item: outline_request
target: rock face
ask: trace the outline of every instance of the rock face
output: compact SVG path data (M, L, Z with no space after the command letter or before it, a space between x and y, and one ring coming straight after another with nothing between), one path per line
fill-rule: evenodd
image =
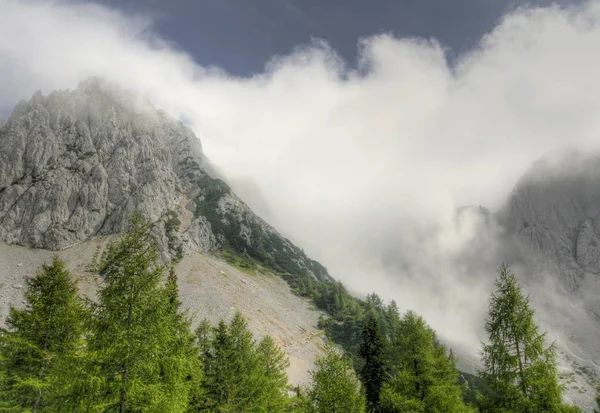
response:
M304 253L257 216L235 196L224 182L209 175L209 163L203 153L200 142L190 129L131 93L96 77L82 82L76 90L55 91L45 97L38 91L29 101L18 104L8 121L0 123L0 240L29 247L60 250L82 242L93 236L120 233L123 229L131 212L138 210L151 221L163 252L180 258L186 249L204 252L224 246L262 261L274 268L292 273L308 273L319 279L329 279L327 272L321 265L309 259Z
M510 197L507 205L500 214L500 218L506 228L520 237L523 242L545 257L545 261L551 263L560 275L563 284L569 291L577 291L588 281L600 278L600 156L591 156L573 152L559 158L545 158L535 163L519 182Z
M533 165L516 185L505 206L496 216L507 231L506 241L519 250L520 262L526 264L523 274L536 309L536 318L557 342L561 376L566 387L568 399L574 401L587 412L593 411L595 389L600 383L600 366L598 362L600 355L600 250L600 155L591 153L569 152L544 157Z

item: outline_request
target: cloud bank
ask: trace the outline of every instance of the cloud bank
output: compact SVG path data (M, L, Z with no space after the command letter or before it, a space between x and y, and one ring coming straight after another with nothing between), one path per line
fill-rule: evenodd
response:
M432 39L403 39L384 34L359 40L360 64L349 68L325 42L317 41L268 62L263 72L247 78L232 77L216 68L203 68L178 47L155 36L150 18L123 14L97 5L60 1L0 0L0 111L8 116L11 106L39 89L74 88L84 77L101 76L142 93L157 106L182 119L194 129L209 156L247 202L357 293L377 292L386 299L396 298L400 307L416 309L444 337L475 352L479 344L488 291L503 253L497 242L498 229L485 226L482 216L468 209L457 218L456 208L470 203L498 209L523 171L539 156L567 145L596 146L600 123L600 53L600 1L576 8L520 9L508 15L471 51L450 68L443 45Z

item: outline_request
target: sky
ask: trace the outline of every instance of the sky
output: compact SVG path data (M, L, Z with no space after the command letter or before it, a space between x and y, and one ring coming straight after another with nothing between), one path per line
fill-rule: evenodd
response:
M481 338L487 301L497 266L509 257L499 240L503 232L468 210L457 217L458 206L483 205L494 211L501 209L520 176L539 156L570 146L597 148L600 129L600 53L600 2L554 5L541 4L526 6L499 1L397 2L333 2L251 1L180 2L142 2L95 3L29 0L0 0L0 112L7 116L15 103L41 89L45 94L56 88L72 88L88 76L100 76L142 94L156 106L187 123L201 140L206 153L240 196L258 213L360 295L375 291L387 300L395 299L401 309L415 309L446 339L476 354ZM245 17L235 16L233 10L243 10Z
M548 6L554 3L565 5L581 4L581 0L455 0L451 1L435 0L196 0L102 0L98 2L131 13L139 13L151 16L155 19L155 29L161 36L174 42L192 56L201 65L219 67L234 75L245 76L261 72L265 64L272 56L290 54L296 47L310 43L312 38L324 39L350 66L357 62L357 40L362 37L386 33L399 37L412 37L435 38L446 48L453 60L476 46L482 36L493 28L505 13L526 5Z

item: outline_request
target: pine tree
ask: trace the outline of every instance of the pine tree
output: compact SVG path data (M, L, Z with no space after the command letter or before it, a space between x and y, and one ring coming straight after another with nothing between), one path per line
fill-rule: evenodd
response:
M55 256L51 264L44 264L35 277L28 280L25 295L26 305L24 309L11 308L6 321L8 329L0 333L0 349L2 380L1 406L8 410L36 412L56 408L60 405L64 386L61 377L67 374L73 359L81 346L82 325L84 308L77 294L76 284L72 281L63 261Z
M172 278L164 288L160 283L163 276L163 267L159 265L157 250L150 233L150 226L138 213L131 216L129 228L118 242L110 245L99 266L99 273L104 279L97 304L92 305L93 314L88 341L88 359L86 385L79 393L81 406L88 410L125 412L146 411L177 412L186 404L191 386L184 382L190 380L192 361L188 360L192 351L185 328L190 328L186 319L178 314L179 304Z
M561 388L558 383L556 357L554 344L546 345L545 334L540 334L534 320L534 310L530 307L528 298L523 294L522 287L506 264L502 264L496 284L496 292L492 293L489 306L489 312L485 327L489 337L489 343L483 345L482 352L483 369L479 376L484 380L491 390L484 399L480 410L488 412L557 412L568 408L561 403Z
M376 317L372 314L370 314L364 327L362 333L362 342L360 348L359 353L365 362L360 375L365 391L367 403L367 411L372 412L377 411L382 386L385 379L385 344L384 339L379 330L379 324Z
M354 372L350 361L331 345L327 345L323 356L317 358L316 363L316 370L311 373L313 382L312 387L307 392L306 400L303 407L305 412L318 413L341 413L352 412L358 413L365 412L365 406L366 402L361 390L360 383Z
M392 379L382 387L380 405L382 412L391 413L408 411L413 412L469 412L473 410L463 403L463 390L458 383L458 374L453 357L448 355L445 347L436 341L434 333L418 315L409 310L400 321L391 345L391 367Z
M596 400L595 398L596 403L596 407L594 411L594 413L600 413L600 386L598 386L596 396Z

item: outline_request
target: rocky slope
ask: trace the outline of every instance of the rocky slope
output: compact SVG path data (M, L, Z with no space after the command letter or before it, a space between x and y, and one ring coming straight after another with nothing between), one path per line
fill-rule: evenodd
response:
M501 216L504 224L511 232L518 234L523 241L542 254L552 263L560 274L562 283L571 291L581 290L582 286L600 280L600 157L573 152L557 158L545 158L535 163L527 172L516 186Z
M213 255L191 252L176 265L182 303L192 317L194 326L206 317L215 325L222 318L229 321L236 311L241 311L247 320L250 328L257 339L269 334L288 356L290 363L288 373L291 383L297 385L309 384L310 379L309 370L313 368L315 356L320 353L320 346L323 342L323 332L316 327L321 313L315 310L311 304L293 294L287 284L279 277L265 272L242 270ZM97 248L104 248L113 237L94 237L96 238L57 252L40 249L32 249L0 242L0 326L4 323L10 305L23 306L23 294L26 279L33 276L43 262L48 262L55 253L65 260L71 273L77 280L80 293L93 300L101 280L87 269Z
M594 388L600 383L600 155L573 151L544 157L533 165L516 185L505 206L496 216L507 231L506 241L518 248L521 262L526 263L524 275L543 326L551 331L553 337L559 337L558 346L563 366L570 367L571 373L565 374L565 383L571 397L584 407L591 407Z
M8 120L0 122L0 325L4 320L10 305L21 306L26 278L33 276L38 267L56 253L67 261L83 295L93 299L101 280L86 269L98 247L102 248L122 230L131 212L138 210L151 222L164 259L175 259L182 301L197 322L206 317L215 323L221 318L228 319L238 310L243 313L256 337L271 335L287 354L291 363L288 371L292 384L305 384L322 339L317 323L321 313L305 300L295 296L279 274L291 274L327 282L331 279L324 267L311 259L248 208L214 172L203 152L200 142L188 128L130 92L95 77L82 82L76 90L55 91L46 96L37 91L30 100L19 103Z
M223 181L210 175L210 166L202 151L201 145L190 129L157 110L137 96L99 79L93 78L82 82L76 90L56 91L44 97L39 91L29 100L19 103L8 121L0 125L0 240L29 247L59 250L75 245L94 236L120 233L131 211L138 210L155 223L154 230L165 255L181 258L186 251L204 252L225 247L258 260L278 271L296 274L307 274L321 280L331 279L324 267L308 258L304 253L251 211L229 188Z

